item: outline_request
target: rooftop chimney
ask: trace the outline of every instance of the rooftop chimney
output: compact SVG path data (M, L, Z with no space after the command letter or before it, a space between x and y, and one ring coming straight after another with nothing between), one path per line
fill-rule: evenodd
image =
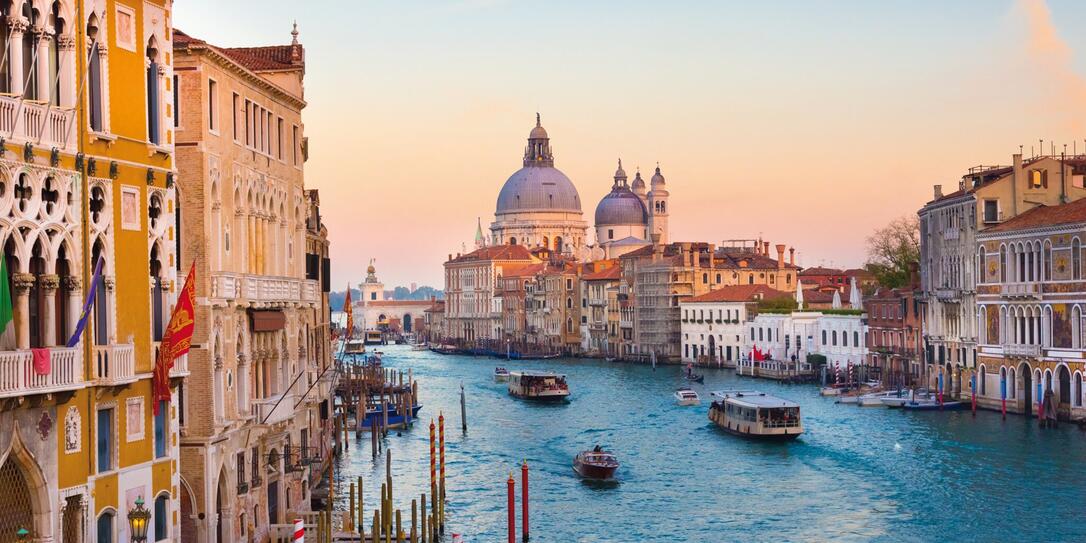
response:
M943 196L942 189L942 185L934 185L934 199L938 199L942 197Z
M793 266L795 265L795 251L794 247L790 247L792 248L789 248L789 264Z
M1024 176L1023 171L1023 163L1021 153L1013 154L1013 172L1011 202L1011 216L1017 216L1018 194L1020 183L1027 181ZM1043 148L1041 152L1043 153Z
M767 241L763 241L763 246L762 255L767 256L769 256L769 249L770 243Z
M777 251L778 257L777 262L779 270L784 268L784 253L786 246L783 244L777 244L775 247Z

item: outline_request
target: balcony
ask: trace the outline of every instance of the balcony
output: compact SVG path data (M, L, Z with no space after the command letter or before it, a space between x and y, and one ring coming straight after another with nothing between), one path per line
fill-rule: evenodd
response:
M954 288L937 288L935 291L935 295L938 300L944 302L956 302L960 301L961 293L960 289Z
M1020 357L1036 357L1040 355L1041 347L1037 345L1004 344L1003 347L1003 353L1005 356Z
M114 345L94 346L94 356L93 379L97 385L114 386L136 382L134 352L134 346L130 344L114 344Z
M66 151L74 151L76 139L70 130L74 117L74 111L25 100L20 105L20 99L16 96L0 96L0 132L11 135L12 141L28 142L48 148L56 147Z
M320 297L318 281L286 277L245 274L223 272L212 274L212 284L211 299L231 301L246 301L259 304L290 303L317 303Z
M186 377L190 374L188 364L188 354L186 353L176 358L173 363L173 367L170 369L169 376L172 377Z
M254 400L253 404L255 408L256 420L257 424L272 425L286 421L293 417L295 410L295 398L293 394L281 394L266 399Z
M28 350L22 351L9 351L0 353L0 398L25 396L32 394L42 394L80 389L84 386L82 350L79 346L72 348L50 348L50 373L42 375L38 374L34 368L32 352Z
M960 238L960 229L957 227L948 227L943 232L945 240L956 240Z
M1000 293L1002 297L1011 298L1039 299L1041 294L1041 283L1007 283L1000 285Z

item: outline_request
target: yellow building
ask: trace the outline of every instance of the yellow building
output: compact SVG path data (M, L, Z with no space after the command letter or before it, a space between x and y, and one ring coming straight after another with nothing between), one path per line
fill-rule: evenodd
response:
M177 385L186 372L184 358L171 371L175 394L160 416L153 416L152 375L157 343L167 323L179 283L177 237L174 218L171 18L170 1L62 0L51 2L17 0L0 5L0 39L7 47L0 68L0 184L9 188L0 192L0 238L10 275L17 334L15 349L0 352L0 504L0 541L14 541L18 529L28 530L30 541L129 541L127 514L140 497L152 515L148 541L176 540L178 521L177 417L184 397ZM63 347L75 329L98 257L105 263L95 306L85 332L73 349Z

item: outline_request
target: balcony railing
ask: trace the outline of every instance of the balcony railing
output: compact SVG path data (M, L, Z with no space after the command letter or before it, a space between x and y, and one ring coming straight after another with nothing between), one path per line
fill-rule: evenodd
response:
M1003 352L1005 356L1036 357L1040 355L1041 348L1040 345L1005 344L1003 347Z
M1041 293L1041 287L1040 283L1031 283L1007 283L1000 285L1000 292L1001 296L1011 298L1038 298Z
M269 425L273 425L287 420L293 416L295 412L295 398L293 394L281 394L266 399L254 400L253 402L258 423Z
M212 290L211 297L215 299L234 300L247 300L251 302L317 302L319 298L319 286L316 280L305 280L296 278L233 273L213 273L212 278Z
M27 350L0 352L0 397L15 397L33 394L40 394L79 389L84 386L82 348L78 347L72 348L50 348L50 366L48 374L40 374L35 370L32 352Z
M173 367L171 368L169 373L170 377L185 377L189 375L188 360L188 354L187 353L178 357L174 360Z
M94 381L100 385L121 385L136 382L136 364L135 347L131 345L95 345L94 350Z
M937 288L935 291L936 298L942 301L954 302L960 299L961 293L960 289L954 288Z
M11 96L0 96L0 134L7 138L9 133L13 141L27 142L47 147L56 147L70 151L74 146L75 138L69 129L74 117L73 110L23 100L21 106L19 97Z

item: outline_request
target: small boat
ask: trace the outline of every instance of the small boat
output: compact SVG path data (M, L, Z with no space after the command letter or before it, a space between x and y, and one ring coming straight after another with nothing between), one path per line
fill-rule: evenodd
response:
M428 349L435 353L448 355L449 354L459 354L459 349L454 345L444 344L446 345L432 346Z
M848 392L850 389L846 386L833 385L829 385L820 389L820 396L839 396L843 393Z
M584 478L602 480L611 479L615 471L620 467L616 457L613 453L602 450L598 445L595 449L588 451L583 451L576 456L573 462L573 468L576 473Z
M427 346L425 344L421 343L417 343L412 345L412 350L415 351L424 351L428 350Z
M804 432L799 404L757 391L721 391L710 394L715 398L709 410L709 419L727 432L747 438L770 440L792 440Z
M510 372L508 380L508 391L510 395L519 398L543 401L566 401L570 393L565 375L558 374L551 372L532 372L520 371L518 372Z
M496 367L494 373L494 378L496 382L506 382L509 380L510 372L506 368L502 367Z
M892 408L902 408L905 403L916 400L938 399L926 389L920 389L911 391L899 397L886 397L881 399L881 403L887 407Z
M674 395L677 405L686 406L696 405L700 404L700 398L697 393L697 392L689 388L680 388L675 391Z
M377 345L386 343L384 339L383 333L379 330L367 330L365 334L365 344L370 345Z
M923 399L921 400L913 400L903 403L902 408L909 410L917 410L921 411L940 410L948 411L965 409L968 404L962 401L944 401L941 405L937 399Z
M897 390L893 391L885 391L869 393L860 396L857 403L862 407L886 407L882 400L887 398L894 399L900 398L903 399L908 399L908 395L906 391Z
M355 355L364 354L366 350L364 341L360 339L350 339L345 342L343 350L344 355Z
M693 382L700 383L704 383L704 375L700 374L695 374L693 370L693 366L688 364L683 374L684 379Z

